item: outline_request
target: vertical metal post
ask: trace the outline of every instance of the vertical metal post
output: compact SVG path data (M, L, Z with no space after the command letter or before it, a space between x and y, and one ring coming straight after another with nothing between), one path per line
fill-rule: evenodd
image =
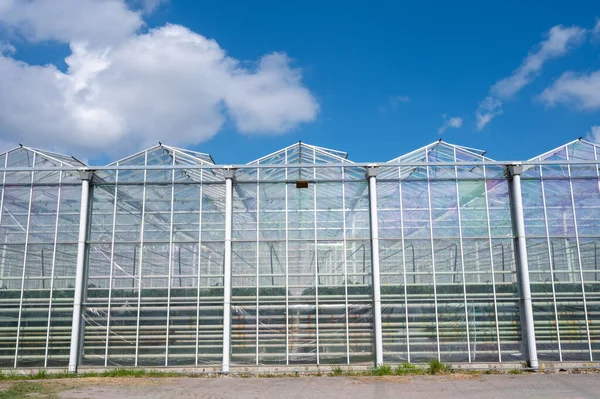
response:
M223 171L225 179L225 231L224 254L224 289L223 312L223 354L222 373L228 373L230 369L231 337L231 274L232 252L232 204L234 169L226 167Z
M377 188L376 184L377 166L367 167L367 177L369 181L369 196L370 218L371 251L372 271L372 282L373 298L374 320L375 350L375 365L379 366L383 364L382 320L380 281L379 246L378 229L377 196Z
M78 244L76 263L75 285L73 309L69 360L68 371L76 374L79 361L81 347L82 309L83 294L85 290L85 257L88 222L88 214L90 181L92 176L92 171L80 171L80 177L82 181L81 190L81 201L79 227Z
M559 361L563 362L562 349L562 343L560 333L560 325L559 321L555 285L554 260L551 249L552 245L550 239L550 234L548 222L547 208L546 204L544 179L542 170L544 170L540 164L540 178L542 198L542 203L544 214L544 222L547 247L550 272L550 278L552 290L553 304L558 343Z
M18 316L16 340L14 362L14 367L17 368L18 355L20 339L20 334L22 319L23 306L25 286L25 282L28 250L29 244L29 234L31 214L32 206L35 171L31 172L30 189L28 201L27 222L25 229L26 236L25 237L24 253L22 273L19 306L19 312ZM35 167L36 161L36 155L34 152L32 166Z
M256 308L255 331L256 335L255 340L255 364L259 366L259 303L260 281L260 208L260 169L256 169L257 178L256 189Z
M342 167L341 170L342 197L342 201L343 241L343 256L344 278L344 288L345 306L346 350L347 364L350 364L350 350L349 327L348 294L348 283L347 260L347 250L346 227L346 212L345 189L345 168Z
M600 163L598 163L598 148L595 144L594 147L594 158L597 163L596 164L596 173L598 181L598 187L600 193ZM1 211L1 207L0 209Z
M584 311L586 331L587 336L590 361L593 361L592 347L589 322L588 310L586 294L582 260L581 255L581 247L578 229L577 214L575 205L572 178L572 171L571 166L569 163L567 167L569 178L569 185L571 202L573 215L573 219L575 234L577 254L577 260L579 265L579 269L582 291L582 295ZM566 160L569 161L568 149L566 152Z
M469 316L467 300L464 254L464 244L462 226L462 218L461 211L460 194L458 178L458 166L454 165L457 211L459 238L460 250L460 259L462 275L463 294L465 318L466 336L468 359L469 363L472 362L470 337ZM456 147L454 147L454 161L457 161L456 156Z
M431 195L431 190L430 167L426 165L427 187L428 203L430 238L430 244L431 248L433 280L434 302L435 321L436 331L436 336L437 356L438 360L441 360L440 340L439 319L438 305L436 272L435 249L434 243L433 214ZM426 161L429 162L429 153L426 151Z
M138 290L137 307L136 326L135 349L135 355L134 366L138 367L139 351L140 328L141 308L141 300L143 288L142 284L143 275L144 241L145 219L146 201L147 174L148 170L144 168L143 175L142 200L142 205L140 225L140 242L139 249L140 247L139 265L137 269L138 277ZM144 151L144 166L148 166L148 151ZM133 276L135 280L135 272Z
M202 248L202 231L203 197L203 169L200 169L200 183L201 181L199 192L199 223L198 227L199 231L198 250L198 260L197 283L197 292L196 315L196 327L195 350L195 366L198 367L199 347L199 341L200 319L200 302L201 280L201 270Z
M6 179L6 170L2 174L2 190L0 194L0 226L1 226L3 210L4 208L4 198ZM5 264L6 250L6 246L4 246L1 253L0 268L0 289L2 289L3 284ZM8 164L8 158L9 154L7 152L5 155L4 163L3 167L6 168ZM6 238L4 238L2 243L6 243Z
M316 347L316 364L320 365L320 347L319 324L319 271L318 234L317 202L317 182L316 167L313 168L313 177L314 181L313 186L313 197L314 233L314 261L315 267L315 299L316 303L315 310L315 319L316 333L315 337ZM313 149L313 164L316 166L316 150ZM299 146L299 151L302 149Z
M538 363L533 313L530 283L529 276L527 252L524 218L521 183L521 174L523 171L523 166L519 164L509 165L509 170L511 177L512 197L511 206L514 208L512 214L515 218L513 224L517 241L516 252L519 269L519 277L521 290L523 315L525 320L525 331L530 367L534 369L538 369Z
M404 213L402 189L402 171L401 167L398 167L399 202L400 220L401 245L402 251L402 268L404 292L405 321L405 323L407 350L407 360L410 364L411 359L410 348L408 305L408 294L407 285L405 244L404 225ZM413 274L413 280L415 277Z
M169 243L168 266L167 297L166 333L165 350L165 367L169 366L168 365L169 341L170 337L170 318L172 287L173 253L173 236L174 222L173 223L174 214L175 181L175 169L171 169L171 186L170 209ZM172 165L176 166L176 154L172 152ZM179 274L181 277L181 270L179 270Z
M488 193L487 180L487 170L485 165L483 165L484 189L486 212L487 227L490 262L493 295L494 311L494 316L496 328L496 332L498 355L498 361L502 363L501 345L499 324L498 315L497 297L495 276L493 246L491 228L490 214Z
M104 367L108 367L108 362L110 342L110 329L112 306L112 290L114 282L114 262L116 222L118 198L118 188L119 169L115 173L115 178L113 212L112 224L111 243L110 264L109 277L107 317L105 341L105 358ZM134 264L135 262L135 251L134 253ZM117 161L117 167L119 164Z
M288 179L288 168L285 168L285 313L286 323L285 321L286 329L286 347L285 351L286 357L286 365L289 365L289 234L288 211L288 187L289 185L287 181ZM285 163L288 164L288 149L285 152Z
M56 258L56 253L58 237L58 228L59 224L62 183L62 176L64 172L60 171L59 174L57 197L57 202L55 222L54 231L53 246L52 261L50 283L49 300L48 317L46 333L46 339L44 359L44 367L47 367L51 326L52 316L53 297L54 281Z

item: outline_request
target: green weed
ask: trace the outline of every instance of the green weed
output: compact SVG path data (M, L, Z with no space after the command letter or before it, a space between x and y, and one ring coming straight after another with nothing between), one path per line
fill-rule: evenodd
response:
M449 372L450 371L449 367L437 359L434 358L429 361L429 366L427 370L429 374L445 374Z

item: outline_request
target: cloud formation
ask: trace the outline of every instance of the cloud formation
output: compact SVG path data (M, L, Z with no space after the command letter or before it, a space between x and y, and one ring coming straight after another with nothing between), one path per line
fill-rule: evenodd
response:
M448 128L459 128L461 127L463 123L463 119L459 117L451 117L449 118L445 115L443 115L444 122L442 126L438 128L438 132L440 135L444 133Z
M77 152L83 149L89 153L119 155L162 140L174 145L187 145L200 143L214 136L228 119L243 134L279 134L316 119L319 107L313 95L302 83L302 72L292 66L292 60L284 53L265 54L254 63L242 62L227 55L218 43L179 25L168 25L143 32L142 10L131 10L123 0L104 1L86 0L0 0L0 21L30 41L53 40L70 44L71 53L65 60L68 67L64 72L53 65L31 65L15 59L13 47L6 44L0 47L0 129L3 141L32 143L36 146Z
M600 125L596 125L591 127L585 138L589 141L599 144L600 144Z
M562 57L579 44L581 43L587 32L585 29L576 26L570 27L565 27L560 24L551 28L547 34L547 39L538 44L534 50L530 51L528 55L517 69L509 76L499 81L491 87L489 96L484 99L480 104L475 114L477 126L477 130L481 130L495 117L502 114L502 102L511 98L538 77L544 64L550 60Z
M594 110L600 108L600 70L587 74L578 74L571 72L566 72L551 85L540 94L539 99L548 105L553 106L559 103L572 106L581 109Z

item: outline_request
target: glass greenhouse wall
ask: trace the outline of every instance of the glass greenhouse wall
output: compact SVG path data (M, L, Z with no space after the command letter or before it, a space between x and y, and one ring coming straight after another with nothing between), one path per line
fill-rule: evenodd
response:
M0 368L62 367L74 371L79 367L208 367L228 371L234 367L338 364L361 365L427 361L434 358L453 363L531 362L597 361L600 356L600 210L599 147L581 139L525 162L499 162L486 157L485 152L439 141L385 163L353 163L344 152L298 143L244 165L217 165L209 155L160 144L106 166L89 167L72 157L22 146L0 156Z

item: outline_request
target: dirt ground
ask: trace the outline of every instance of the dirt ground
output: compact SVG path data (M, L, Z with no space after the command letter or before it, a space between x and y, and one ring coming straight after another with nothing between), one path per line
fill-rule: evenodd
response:
M583 398L600 398L600 377L596 374L569 374L467 375L454 374L437 376L342 377L251 378L234 378L230 377L208 378L92 378L28 381L0 381L0 399L8 398L113 399L160 399L165 398L188 399L247 399L252 398L271 399L295 398L299 399L330 398L386 399L397 398L421 398L425 399L450 398L484 399L489 398L542 398L546 399Z

